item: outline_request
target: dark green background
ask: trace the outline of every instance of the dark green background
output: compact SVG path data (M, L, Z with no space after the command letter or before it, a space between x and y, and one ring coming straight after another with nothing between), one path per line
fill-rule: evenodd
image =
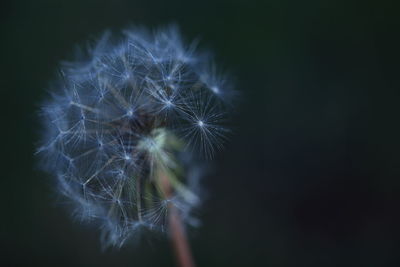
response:
M1 7L1 77L0 81L1 99L1 218L0 265L75 266L175 266L168 241L160 237L146 237L134 246L101 252L97 231L72 222L63 206L56 205L51 178L37 170L37 160L33 155L40 130L37 114L41 101L45 98L48 82L54 77L59 61L69 57L75 46L108 28L117 31L130 23L154 27L172 22L177 22L188 40L201 36L200 47L213 49L218 63L231 71L241 94L240 102L233 119L234 133L225 150L215 160L215 171L204 180L209 198L201 212L203 226L191 233L191 242L197 266L392 266L400 262L399 241L400 144L399 117L399 8L395 1L294 1L282 0L248 1L70 1L14 1Z

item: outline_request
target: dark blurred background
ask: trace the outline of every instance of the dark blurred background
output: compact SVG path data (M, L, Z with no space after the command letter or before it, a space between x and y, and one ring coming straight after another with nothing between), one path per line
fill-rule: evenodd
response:
M202 227L191 232L191 242L197 266L394 266L400 264L399 205L400 201L399 59L399 7L396 1L302 1L276 0L254 1L122 1L71 1L37 0L33 1L13 1L1 7L1 77L0 81L2 117L1 136L1 221L0 266L175 266L173 255L167 240L160 237L145 238L135 246L101 252L98 231L73 222L64 208L55 204L55 196L50 178L37 170L37 160L33 155L40 130L37 114L41 101L45 98L48 82L54 78L60 60L68 59L76 46L108 29L117 31L131 23L153 27L172 22L178 23L187 41L200 36L200 47L213 49L219 64L232 72L242 97L233 120L234 133L225 150L215 160L215 171L203 181L208 191L208 199L201 212Z

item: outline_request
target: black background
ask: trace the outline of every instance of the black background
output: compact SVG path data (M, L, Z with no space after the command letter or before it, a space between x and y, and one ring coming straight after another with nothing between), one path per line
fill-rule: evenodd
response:
M197 266L392 266L400 263L399 242L400 143L399 116L399 8L395 1L295 1L283 0L249 1L99 1L14 1L1 7L1 77L0 82L1 98L1 222L0 265L75 266L176 266L168 240L151 235L139 238L134 246L101 252L97 230L72 222L64 207L56 205L51 178L37 170L37 160L33 155L40 132L37 111L46 95L47 83L54 77L60 60L68 59L75 46L107 29L118 31L131 23L153 27L177 22L187 40L200 36L200 48L210 48L215 52L218 63L231 71L242 98L233 119L234 133L225 150L215 158L215 171L204 180L209 197L201 213L202 227L189 233Z

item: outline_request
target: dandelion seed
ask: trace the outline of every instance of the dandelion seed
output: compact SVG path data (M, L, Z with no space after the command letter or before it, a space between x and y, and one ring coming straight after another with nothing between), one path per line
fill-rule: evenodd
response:
M210 88L215 94L219 94L220 92L219 88L217 86L213 86Z

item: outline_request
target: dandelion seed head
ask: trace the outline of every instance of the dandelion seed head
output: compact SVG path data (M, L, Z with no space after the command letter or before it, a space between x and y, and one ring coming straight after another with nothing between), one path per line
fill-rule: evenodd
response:
M86 54L86 56L62 65L59 82L52 88L51 97L42 108L45 131L38 151L47 163L45 169L57 177L59 192L74 204L76 216L85 221L96 222L102 230L103 246L121 246L143 227L154 230L165 230L168 205L174 205L179 209L186 222L194 221L190 212L200 201L198 185L191 180L199 178L198 162L193 155L201 155L203 159L212 158L215 152L221 148L228 132L226 125L226 113L230 86L226 86L228 78L217 74L214 64L210 67L210 57L195 51L194 45L186 45L175 26L153 32L142 29L128 29L116 43L110 33L105 33ZM175 179L173 197L166 197L160 190L155 178L160 168Z

